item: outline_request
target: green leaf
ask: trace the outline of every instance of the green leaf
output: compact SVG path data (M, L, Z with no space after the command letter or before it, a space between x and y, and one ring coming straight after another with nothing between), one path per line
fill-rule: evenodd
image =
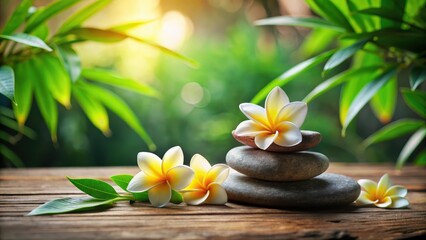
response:
M352 27L353 25L356 30L359 30L356 32L366 32L371 31L373 30L375 26L374 22L371 18L370 16L363 16L357 13L361 6L366 6L361 1L357 0L357 1L346 0L350 13L350 17L352 17L348 20L352 20ZM368 5L370 4L365 4Z
M154 19L150 19L152 20L139 21L131 22L119 25L109 28L109 30L121 32L124 32L131 29L139 27L152 22L156 20Z
M423 127L415 132L410 138L404 146L400 153L399 158L398 156L396 167L397 169L401 169L404 164L408 159L413 152L426 136L426 128Z
M416 28L418 28L410 23L406 22L402 19L402 17L401 10L394 9L394 8L385 7L381 7L379 8L371 8L365 9L358 11L358 13L363 14L372 15L376 16L390 20L394 22L398 25L401 23L407 24ZM387 26L382 26L383 28Z
M23 135L28 137L29 138L34 139L36 135L36 133L31 129L27 127L20 127L18 123L11 119L5 117L1 117L0 115L1 124L5 126L18 132L21 132Z
M45 7L40 8L31 16L25 29L24 30L25 33L30 33L47 20L60 12L73 5L79 2L81 0L62 0L58 1L55 1Z
M367 139L363 141L362 145L365 147L381 142L397 138L407 134L415 131L425 125L424 121L418 120L406 119L402 119L388 124L368 137Z
M115 175L110 177L110 179L115 183L122 189L127 192L127 187L129 183L133 177L132 175ZM143 192L137 193L131 193L136 201L144 202L148 202L149 200L147 191Z
M172 194L171 197L170 202L175 204L179 204L183 202L183 198L181 194L178 192L174 190L172 190Z
M160 98L160 94L154 89L149 86L136 81L131 79L125 78L114 73L110 71L99 69L83 69L82 76L88 79L119 87L129 90L135 91L135 92L156 98Z
M354 55L358 50L362 49L365 44L369 41L368 39L364 39L364 40L359 41L347 47L341 49L332 55L325 65L324 70L325 71L329 71L337 66L346 60Z
M93 98L82 86L76 85L73 89L73 95L76 99L84 112L95 127L102 131L105 136L109 136L111 132L109 128L109 118L106 110L99 100Z
M375 72L381 66L369 66L365 67L356 69L351 69L339 74L332 77L324 81L313 89L302 101L308 103L315 99L331 89L339 85L348 81L353 80L359 76L370 73L370 74Z
M251 101L251 102L256 104L265 98L272 89L276 86L281 86L281 87L292 80L300 74L307 71L312 68L329 58L334 52L334 50L326 52L300 63L288 70L272 81L259 91L256 95Z
M342 135L344 136L347 128L351 122L355 117L358 113L384 85L396 74L396 68L392 68L386 71L382 74L376 79L371 82L361 89L361 91L357 94L355 98L351 103L344 121L342 128Z
M425 167L426 165L426 150L424 150L420 152L417 156L414 163L415 163L416 167L417 166Z
M17 121L22 127L25 123L31 108L32 102L32 98L34 85L33 76L34 75L33 70L29 62L29 60L25 60L25 61L18 63L14 66L15 80L15 96L16 105L13 105L14 110Z
M270 25L293 26L298 26L312 28L325 28L336 31L341 32L345 32L345 29L341 27L329 22L319 18L311 17L297 17L281 16L277 16L279 17L274 17L255 21L255 25L261 26Z
M113 93L99 87L93 85L85 84L84 88L88 93L96 99L103 103L103 104L117 115L131 127L147 144L149 149L153 152L156 148L156 147L152 140L145 130L139 122L137 118L133 112L129 107L123 100Z
M32 33L32 35L37 37L44 41L46 41L46 40L49 35L49 28L47 24L41 24L40 26L35 29Z
M52 214L56 214L72 212L81 211L85 211L94 210L98 209L112 206L114 202L113 200L106 200L96 199L89 197L82 197L78 198L67 198L55 199L47 202L33 210L28 214L30 216Z
M15 78L14 73L12 68L4 65L5 66L0 66L0 94L2 94L8 98L13 102L14 102L15 82Z
M86 40L89 40L101 42L116 42L121 41L128 38L132 39L141 43L149 45L163 52L164 53L177 58L184 61L189 64L193 67L197 67L198 63L194 60L180 54L172 50L158 44L154 42L138 37L129 35L125 33L106 29L88 28L74 28L68 32L75 35L79 38Z
M23 167L25 166L21 159L11 150L7 147L2 144L0 144L0 153L4 158L8 160L16 167Z
M417 89L418 86L426 80L426 68L418 67L413 67L413 68L411 71L409 79L411 88L411 90L413 90Z
M94 179L83 178L77 179L73 179L69 177L67 177L70 182L79 189L85 193L97 199L101 199L105 200L112 199L119 197L119 195L112 186L105 182L100 180Z
M28 14L29 9L31 6L33 1L31 0L22 0L16 8L9 19L6 21L6 25L4 27L1 33L5 35L8 35L14 32L25 20Z
M348 31L352 32L354 31L351 25L340 9L336 7L336 6L332 1L328 0L307 0L308 5L317 13L322 17L335 24L344 28Z
M375 94L370 103L372 108L373 112L381 123L388 123L392 118L395 110L398 91L397 80L395 76L382 88Z
M418 114L424 118L426 118L426 92L422 91L412 91L408 89L402 89L402 94L405 101L410 108Z
M313 55L318 54L325 51L331 44L333 44L339 33L327 29L323 29L319 28L317 29L313 29L311 32L305 39L300 47L300 51L302 56L308 57L312 57Z
M71 46L67 45L63 45L59 46L55 45L54 48L55 48L55 52L62 64L65 68L72 82L76 82L80 76L82 70L81 67L81 62L79 57L75 51L73 50Z
M66 20L65 21L59 29L57 34L61 34L66 32L72 29L72 28L80 26L84 21L99 11L111 2L111 0L99 0L87 6L74 14Z
M30 46L38 48L41 48L47 51L52 51L52 50L44 41L39 38L35 36L24 33L15 33L17 34L7 35L0 35L0 38L7 39L13 41Z

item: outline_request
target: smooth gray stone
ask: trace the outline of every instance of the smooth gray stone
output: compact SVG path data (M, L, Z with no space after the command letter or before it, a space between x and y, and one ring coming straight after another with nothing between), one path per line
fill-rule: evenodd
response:
M232 169L229 177L223 184L228 196L229 201L268 207L285 208L327 208L352 204L358 197L361 189L357 182L353 179L346 176L336 174L326 173L309 180L294 182L271 182L254 179L246 176Z
M310 179L326 171L329 165L329 161L327 157L320 153L305 151L294 153L281 153L264 151L246 146L232 148L226 155L226 161L228 165L239 172L256 179L272 181L297 181Z
M314 147L320 143L321 141L321 134L318 132L313 131L301 130L302 136L302 142L294 146L290 147L285 147L272 143L266 150L266 151L277 152L296 152L300 151L307 150ZM232 130L232 134L234 138L238 141L243 144L254 148L258 148L255 144L254 139L253 137L241 136L236 135L234 130L233 132Z

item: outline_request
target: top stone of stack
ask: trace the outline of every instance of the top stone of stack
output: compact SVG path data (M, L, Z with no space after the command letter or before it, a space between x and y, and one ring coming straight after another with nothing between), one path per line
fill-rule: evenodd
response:
M302 130L301 132L302 136L302 142L294 146L288 147L280 146L274 143L272 143L266 150L265 148L266 151L275 152L290 153L302 151L307 150L316 146L321 142L321 135L319 132ZM254 148L258 148L255 143L253 137L241 136L236 135L234 130L232 134L235 139L239 142L243 144Z

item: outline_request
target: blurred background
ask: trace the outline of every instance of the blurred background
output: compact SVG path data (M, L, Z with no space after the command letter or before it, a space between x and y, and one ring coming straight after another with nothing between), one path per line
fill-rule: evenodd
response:
M268 1L214 0L207 1L149 0L114 0L111 4L88 20L84 26L104 28L126 22L141 20L154 20L148 24L131 31L134 35L145 37L196 60L200 66L194 68L153 48L128 40L118 43L107 44L88 42L74 45L84 67L98 67L115 70L121 74L151 86L162 94L162 100L151 98L121 89L109 87L128 103L157 146L156 154L161 156L171 147L179 145L184 149L186 164L194 153L200 153L212 163L224 162L227 151L240 144L232 138L231 131L245 118L238 108L239 103L249 102L258 91L273 79L307 57L302 53L310 47L303 45L304 37L311 31L303 28L283 27L255 27L253 21L267 17L283 15L308 16L313 14L303 1L295 0ZM59 105L58 142L52 143L50 135L37 107L34 103L26 125L37 132L36 139L24 138L11 148L23 161L26 167L135 165L137 152L149 150L146 145L122 120L109 113L111 134L108 138L92 125L76 103L69 111ZM378 144L374 147L363 150L359 146L363 139L383 126L372 114L370 108L364 108L348 130L345 138L341 137L341 129L338 113L338 102L340 91L339 86L310 103L307 118L302 129L318 131L323 135L322 143L314 149L325 154L331 161L348 162L390 162L395 160L408 137ZM303 75L283 88L292 101L302 100L321 80L321 68ZM0 27L4 24L19 1L1 0L0 17ZM57 16L49 23L51 28L59 27L56 23L91 1L83 1ZM399 100L394 119L416 116L408 108L401 106L403 102ZM35 1L36 6L45 5L51 1ZM10 107L7 99L1 97L2 105ZM2 160L1 167L11 166L8 162Z

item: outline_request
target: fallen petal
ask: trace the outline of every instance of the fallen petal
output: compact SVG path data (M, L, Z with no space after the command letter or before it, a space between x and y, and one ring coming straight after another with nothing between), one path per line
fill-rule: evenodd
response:
M265 109L257 105L249 103L243 103L239 105L240 109L244 115L245 115L250 119L262 125L266 128L270 125L267 118Z
M190 184L193 179L194 175L194 172L190 167L181 165L182 166L177 166L171 169L167 172L167 178L171 188L175 190L180 190L186 187Z
M307 113L307 104L303 102L291 102L282 108L282 109L279 113L276 120L276 123L279 123L285 121L291 122L300 128L302 125L306 117Z
M390 208L405 208L409 206L409 204L408 200L402 197L394 196L395 197L391 197L392 203L387 207Z
M271 90L267 97L265 101L265 108L267 116L268 119L270 123L274 123L281 109L289 103L289 99L285 92L279 87L275 87L275 88Z
M184 161L184 156L181 147L177 146L171 148L164 154L162 164L162 169L163 175L167 173L169 169L181 165L183 165Z
M147 175L145 173L141 171L132 178L128 185L127 190L131 192L143 192L148 190L157 185L162 183L161 180L155 177Z
M404 187L399 185L394 185L387 190L385 194L387 196L391 196L405 197L407 194L407 188Z
M171 189L168 183L164 181L164 183L158 185L148 190L148 197L151 204L156 207L164 207L170 201L171 197Z
M139 168L146 174L151 176L155 176L159 178L163 176L161 167L162 163L161 159L156 155L152 153L148 152L139 152L137 156L137 160Z
M214 183L209 186L209 191L210 193L208 197L205 201L205 203L209 204L213 204L222 205L226 203L228 199L227 196L227 194L224 188L219 184Z
M302 141L302 135L300 129L294 124L290 122L282 122L278 127L278 135L274 141L275 144L285 147L289 147L294 146L298 144Z
M266 150L274 141L278 135L278 132L277 132L273 134L266 133L264 134L260 134L256 136L255 137L255 142L256 146L263 150Z
M184 202L188 204L189 205L198 205L202 203L207 199L209 195L209 191L201 190L197 191L188 191L183 193Z

